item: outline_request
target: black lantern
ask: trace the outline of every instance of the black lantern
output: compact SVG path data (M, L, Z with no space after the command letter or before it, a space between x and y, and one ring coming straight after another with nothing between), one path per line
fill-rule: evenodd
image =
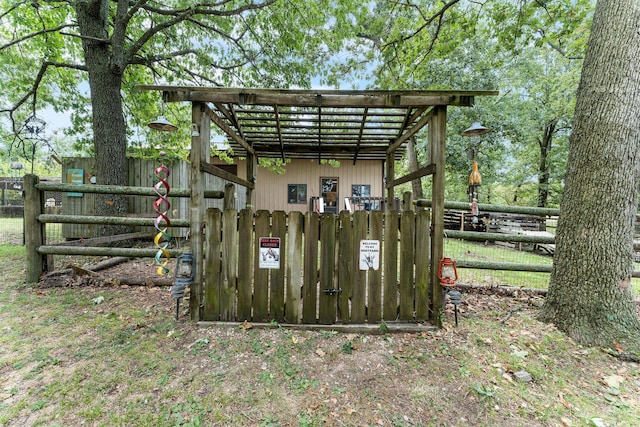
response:
M176 263L176 274L174 286L172 288L172 295L176 301L176 320L178 320L179 314L179 305L180 301L184 296L185 288L192 285L194 278L194 259L191 253L188 251L178 256Z

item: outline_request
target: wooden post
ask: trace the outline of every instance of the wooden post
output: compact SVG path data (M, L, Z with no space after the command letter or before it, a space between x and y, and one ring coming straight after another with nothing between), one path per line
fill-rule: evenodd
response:
M432 322L437 326L442 326L441 314L443 302L443 294L438 277L438 270L439 262L443 255L444 219L445 162L446 118L446 106L435 106L434 113L429 120L428 133L430 148L430 163L436 164L436 171L433 176L432 193L432 216L431 221L432 227L430 273L430 288L431 292L430 315Z
M204 261L203 240L203 233L205 201L204 197L205 183L205 174L200 171L200 162L209 162L210 142L210 121L204 112L204 104L198 103L192 103L192 123L198 124L200 130L198 135L192 136L190 157L191 167L190 181L191 199L190 219L191 223L190 231L191 251L195 261L194 281L191 287L189 307L192 321L200 321L200 307L202 299Z
M236 210L236 189L235 185L231 183L227 183L225 186L224 207L224 210L232 209Z
M388 154L387 153L385 165L386 169L386 183L392 183L395 179L395 173L394 152L392 152ZM387 210L394 210L394 186L387 187Z
M46 271L46 256L38 253L38 248L44 244L46 240L45 231L45 224L38 222L38 216L42 214L44 208L43 193L35 187L39 181L38 176L31 174L24 175L24 223L26 256L27 260L26 271L26 283L37 283L42 273Z
M413 201L412 196L412 192L408 191L407 191L403 193L402 206L402 210L404 211L413 210L413 206L412 201Z
M247 152L246 157L246 179L250 182L255 183L257 179L257 171L258 167L257 162L257 156ZM253 200L253 190L249 188L246 188L246 207L251 207L253 210L254 205Z

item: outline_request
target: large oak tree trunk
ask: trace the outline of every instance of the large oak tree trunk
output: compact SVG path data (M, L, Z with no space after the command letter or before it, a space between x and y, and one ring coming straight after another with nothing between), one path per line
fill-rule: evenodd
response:
M637 62L640 57L640 1L598 0L579 87L564 190L556 239L556 249L548 296L541 313L542 319L552 322L570 336L583 343L613 347L618 341L626 351L638 352L640 327L631 289L633 237L640 163L640 69Z
M124 69L123 60L113 59L120 57L111 50L115 47L105 41L108 36L108 0L85 0L77 2L77 12L78 22L83 38L83 45L86 66L88 71L92 105L94 142L97 184L108 185L127 185L126 131L120 91ZM126 196L96 195L96 214L114 216L127 214L128 208ZM118 234L128 231L126 227L103 226L96 228L96 235Z

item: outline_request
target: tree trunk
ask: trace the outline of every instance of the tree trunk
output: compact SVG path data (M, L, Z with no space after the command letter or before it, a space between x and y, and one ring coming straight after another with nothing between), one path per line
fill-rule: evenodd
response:
M85 55L85 62L88 72L92 106L93 122L93 131L97 184L108 185L128 185L128 171L126 155L126 131L120 91L125 65L112 60L123 55L113 55L111 44L106 42L109 22L108 17L109 0L80 0L76 6L78 22L83 39L83 48ZM106 195L96 195L96 211L98 215L117 216L129 213L126 196ZM120 226L96 226L96 236L117 234L128 232L128 228Z
M617 341L624 349L637 355L640 347L640 323L634 306L631 285L633 266L633 226L635 218L640 160L640 70L636 64L640 53L640 1L598 0L579 87L562 203L556 238L556 249L548 296L541 312L542 319L553 323L574 339L587 344L614 347Z
M409 172L413 172L417 171L419 167L415 145L415 139L416 138L412 137L407 144L407 152L409 167ZM413 200L424 199L421 182L421 179L417 179L412 181Z
M557 119L554 119L546 124L544 130L543 137L538 141L540 149L540 156L538 176L538 207L546 207L549 193L549 186L550 168L548 160L549 153L551 149L554 134L557 123Z

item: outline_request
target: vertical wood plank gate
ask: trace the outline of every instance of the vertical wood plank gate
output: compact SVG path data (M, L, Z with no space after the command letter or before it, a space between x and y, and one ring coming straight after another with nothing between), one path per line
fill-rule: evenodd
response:
M204 280L200 318L206 321L231 321L276 322L293 324L378 323L384 321L426 321L432 316L429 312L430 214L427 210L398 212L364 211L319 214L314 212L305 213L276 211L228 210L208 209L206 217ZM269 254L269 268L265 268L266 253L260 252L260 238L279 238L279 250ZM374 248L374 252L363 252L360 245L364 240Z

